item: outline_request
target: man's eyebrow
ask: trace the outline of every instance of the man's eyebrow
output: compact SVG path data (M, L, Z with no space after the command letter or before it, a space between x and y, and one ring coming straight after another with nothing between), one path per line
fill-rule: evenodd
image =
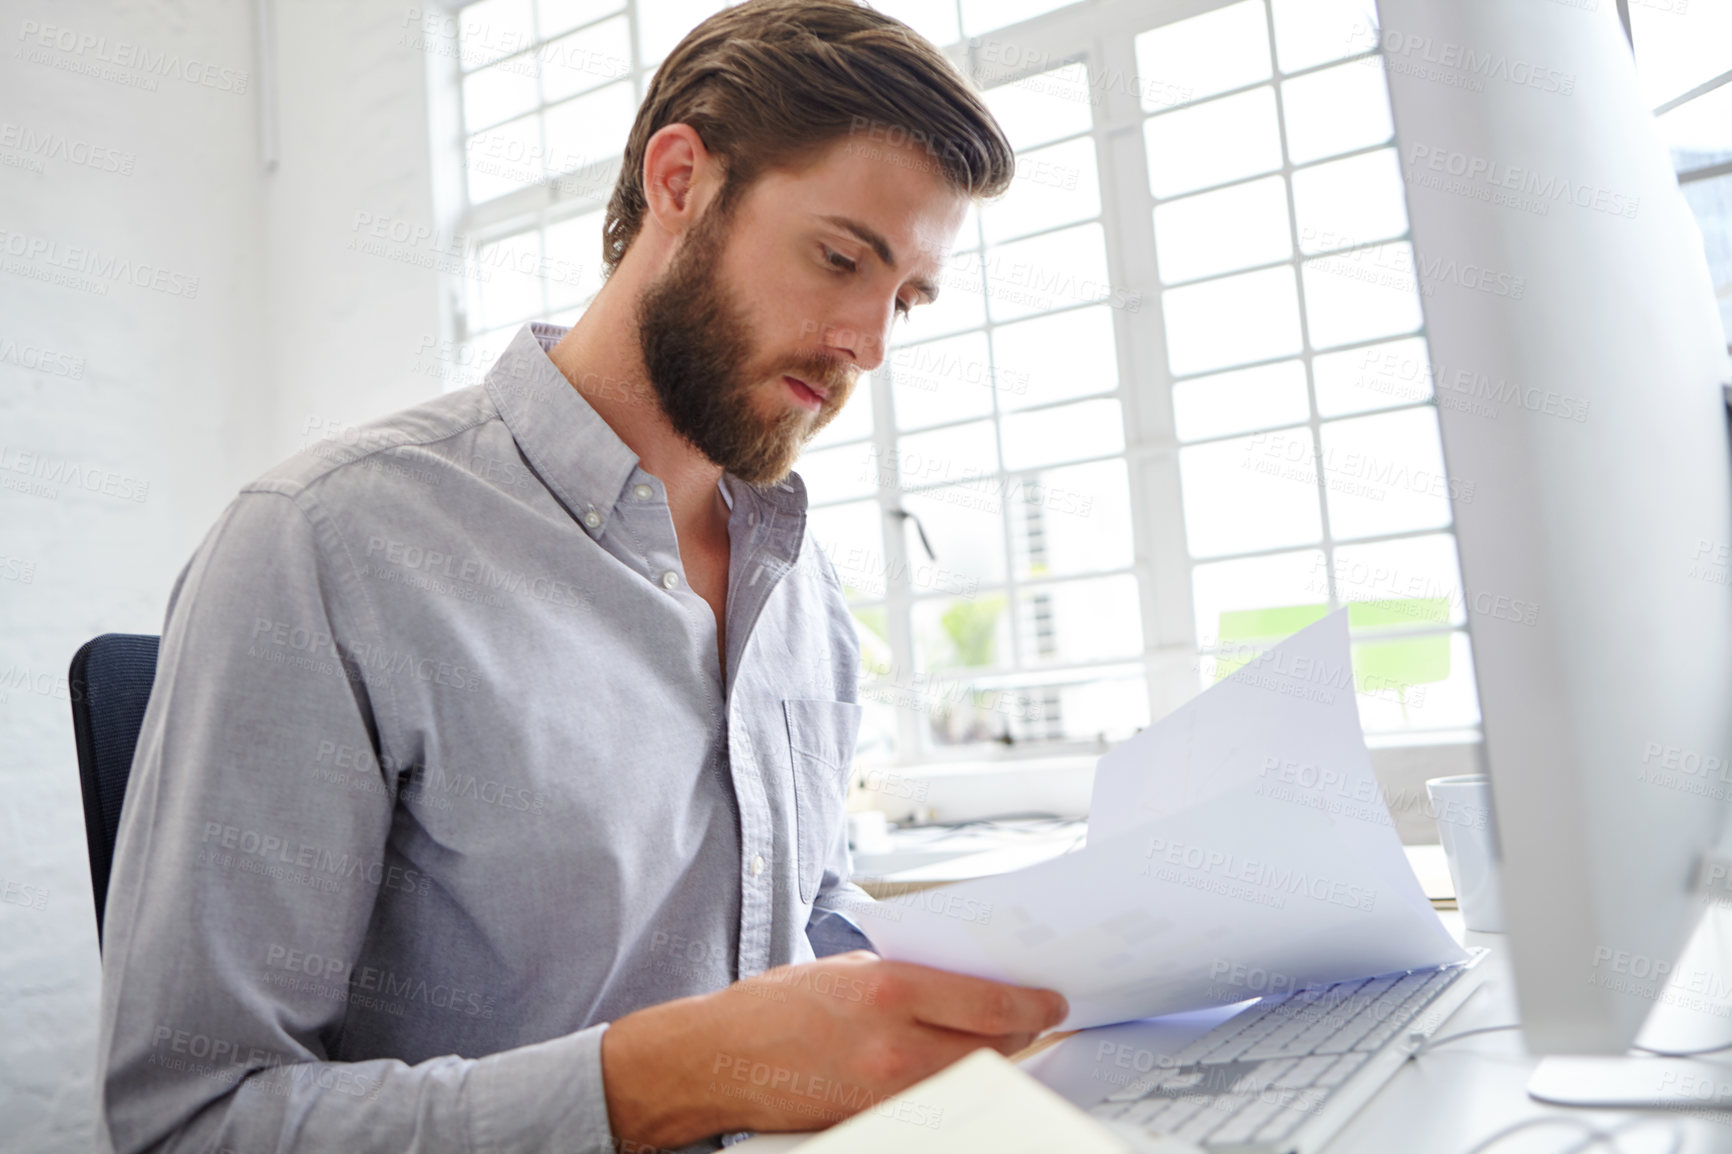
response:
M895 254L888 242L879 232L864 223L842 216L826 215L818 218L824 222L847 231L869 246L884 264L892 270L896 268ZM921 277L909 282L930 301L935 301L939 294L939 286L931 280Z

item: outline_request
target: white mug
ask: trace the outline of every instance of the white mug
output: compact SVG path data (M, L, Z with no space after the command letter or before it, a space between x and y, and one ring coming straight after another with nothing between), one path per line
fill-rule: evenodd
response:
M1463 775L1431 779L1425 782L1466 929L1482 932L1504 932L1504 925L1500 887L1500 859L1489 779L1483 775Z

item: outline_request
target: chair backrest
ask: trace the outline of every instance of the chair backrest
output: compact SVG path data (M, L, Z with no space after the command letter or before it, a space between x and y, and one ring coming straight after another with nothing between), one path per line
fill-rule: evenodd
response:
M153 635L104 634L81 646L70 663L69 686L93 887L99 946L110 870L123 799L155 673L160 638Z

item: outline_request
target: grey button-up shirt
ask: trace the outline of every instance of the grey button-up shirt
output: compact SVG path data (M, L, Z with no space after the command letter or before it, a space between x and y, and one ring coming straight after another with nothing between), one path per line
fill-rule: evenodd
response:
M857 645L837 577L805 534L805 491L797 476L760 490L724 475L731 545L724 672L711 607L687 585L664 488L546 357L563 328L536 324L523 328L480 387L460 391L301 453L241 491L178 579L124 810L107 906L100 1054L104 1116L117 1150L573 1153L611 1148L599 1057L605 1023L635 1009L864 942L836 909L865 899L850 883L843 813L847 770L857 732Z

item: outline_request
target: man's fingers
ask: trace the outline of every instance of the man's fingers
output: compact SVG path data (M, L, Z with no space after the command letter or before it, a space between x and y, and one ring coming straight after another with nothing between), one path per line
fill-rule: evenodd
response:
M1064 998L1055 991L1021 987L909 964L891 963L895 979L904 992L907 1008L915 1019L930 1025L987 1037L1038 1033L1059 1023L1069 1011Z

